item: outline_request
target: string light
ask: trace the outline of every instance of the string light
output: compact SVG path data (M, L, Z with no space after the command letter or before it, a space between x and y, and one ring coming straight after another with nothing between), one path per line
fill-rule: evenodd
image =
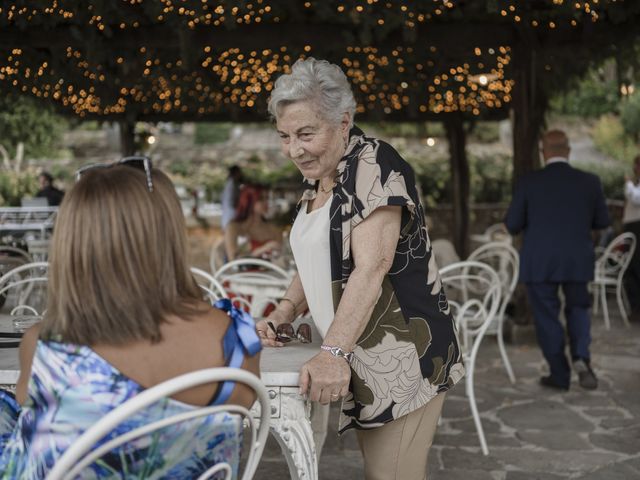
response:
M312 43L273 49L222 49L213 44L189 51L189 62L178 51L137 44L134 49L113 47L105 59L91 51L91 45L58 46L53 41L48 50L32 48L27 45L0 45L0 86L51 99L81 117L88 115L105 116L123 114L130 108L143 115L177 112L198 115L229 112L230 107L241 110L265 109L265 101L278 75L288 72L295 59L313 55L322 56L324 51ZM513 82L510 78L511 51L508 45L474 47L445 67L437 46L397 46L381 50L373 46L350 45L337 57L354 86L358 101L358 111L377 110L388 114L405 110L440 113L460 110L478 115L487 110L503 107L511 101ZM74 25L91 30L98 36L129 30L139 30L159 24L185 30L227 28L262 23L285 23L291 17L284 2L265 0L228 1L222 0L117 0L93 4L83 1L44 0L34 7L25 7L21 1L4 2L0 8L0 27L3 31ZM300 14L319 22L330 20L345 25L362 25L376 28L413 30L422 24L434 21L442 22L475 7L461 0L427 0L409 3L396 0L364 0L357 2L333 0L308 0L300 3ZM497 13L482 13L497 22L525 22L539 29L576 28L583 24L601 20L614 0L567 1L552 0L549 10L523 9L521 0L503 0Z

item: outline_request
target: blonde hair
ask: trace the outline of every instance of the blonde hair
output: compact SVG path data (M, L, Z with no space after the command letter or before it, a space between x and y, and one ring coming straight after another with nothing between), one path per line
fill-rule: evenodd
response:
M119 345L135 340L161 341L160 325L172 314L186 318L202 311L201 292L189 270L186 257L186 235L184 218L173 184L165 174L156 169L152 169L153 193L148 190L145 173L127 165L88 170L65 196L58 214L50 252L47 310L42 326L41 337L84 345L100 343Z

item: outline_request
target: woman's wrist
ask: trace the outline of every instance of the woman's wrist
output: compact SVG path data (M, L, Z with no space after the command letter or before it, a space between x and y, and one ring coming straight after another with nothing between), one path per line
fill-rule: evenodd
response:
M289 298L283 297L279 302L277 306L277 310L285 315L285 319L288 323L292 323L295 319L297 315L297 307L295 302Z

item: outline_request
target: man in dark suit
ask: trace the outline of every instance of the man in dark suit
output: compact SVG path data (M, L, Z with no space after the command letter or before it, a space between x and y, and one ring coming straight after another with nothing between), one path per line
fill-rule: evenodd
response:
M567 161L570 149L567 137L563 131L553 130L543 136L542 152L546 163L545 168L525 176L516 187L504 224L513 236L523 231L524 235L520 255L520 281L526 284L529 300L533 310L538 342L550 368L550 375L541 378L540 383L545 386L565 390L569 389L571 372L565 353L565 333L559 318L560 309L559 288L563 289L565 300L565 315L574 370L578 373L580 385L584 388L597 389L597 379L590 365L590 312L591 300L587 287L594 274L594 248L591 235L592 230L606 228L610 223L600 180L597 176L572 168Z

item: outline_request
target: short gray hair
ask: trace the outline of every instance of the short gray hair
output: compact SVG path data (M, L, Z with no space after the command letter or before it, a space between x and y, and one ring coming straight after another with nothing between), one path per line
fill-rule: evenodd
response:
M312 101L318 106L320 115L326 120L335 124L339 124L345 112L350 114L350 120L352 125L356 107L356 102L348 80L346 76L340 67L325 60L318 60L312 57L298 60L293 66L290 74L283 74L277 79L268 104L268 112L275 121L282 107L298 101Z

